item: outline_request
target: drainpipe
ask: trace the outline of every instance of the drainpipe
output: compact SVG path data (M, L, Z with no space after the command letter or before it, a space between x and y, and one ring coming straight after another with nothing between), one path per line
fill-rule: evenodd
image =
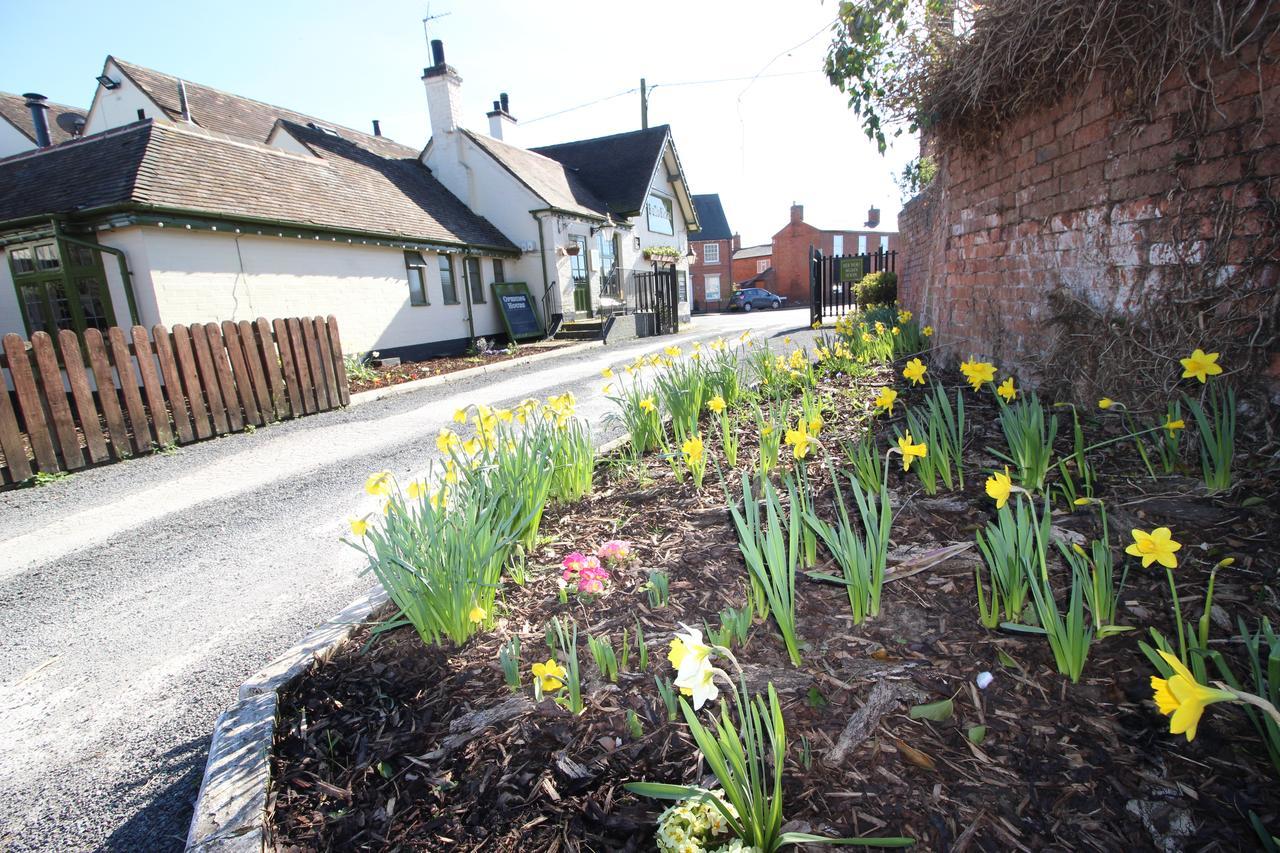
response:
M117 260L130 314L132 325L141 325L131 274L128 267L126 255L123 250L98 243L83 240L65 235L62 231L62 224L55 218L52 222L55 238L65 242L114 255Z
M530 211L538 228L540 255L540 264L544 285L544 294L543 299L545 328L550 331L551 323L550 316L551 312L550 297L551 286L547 268L545 241L545 232L540 214L544 211Z
M471 284L467 270L466 261L468 257L464 254L460 254L459 257L462 261L462 279L464 286L465 303L467 308L467 319L470 336L470 340L474 343L476 338L473 309L473 301L471 291Z

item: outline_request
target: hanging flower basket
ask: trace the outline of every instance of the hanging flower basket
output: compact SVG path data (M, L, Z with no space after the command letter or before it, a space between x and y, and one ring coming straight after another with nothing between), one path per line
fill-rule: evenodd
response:
M577 256L580 252L581 246L577 242L573 242L565 245L563 248L564 253L569 256Z

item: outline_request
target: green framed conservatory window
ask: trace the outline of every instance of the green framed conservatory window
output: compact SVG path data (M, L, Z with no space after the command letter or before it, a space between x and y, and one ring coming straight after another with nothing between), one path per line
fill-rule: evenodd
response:
M105 330L116 322L99 252L77 244L51 239L12 247L7 252L20 307L28 336L37 331L44 331L55 337L61 329L69 329L81 335L89 328Z

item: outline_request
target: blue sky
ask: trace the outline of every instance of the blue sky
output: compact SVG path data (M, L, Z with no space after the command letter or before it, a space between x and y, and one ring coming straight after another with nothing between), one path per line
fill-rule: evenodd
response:
M1 0L7 38L0 56L0 91L38 91L55 101L88 107L107 54L195 81L361 129L379 118L386 134L409 145L422 145L429 134L421 71L428 62L422 19L431 7L430 37L443 39L448 60L463 77L463 104L468 127L487 131L485 113L500 91L509 92L521 144L533 146L639 128L639 95L631 92L644 76L651 87L650 123L670 123L693 192L720 192L731 225L747 244L763 242L786 223L791 202L805 204L806 220L822 228L859 227L870 204L881 206L886 227L893 227L901 197L890 176L915 154L915 140L905 138L883 158L862 134L843 97L819 73L836 7L831 0L778 0L772 3L651 0L643 5L580 0L540 3L493 0L367 0L361 3L326 0L229 0L208 4L121 0Z

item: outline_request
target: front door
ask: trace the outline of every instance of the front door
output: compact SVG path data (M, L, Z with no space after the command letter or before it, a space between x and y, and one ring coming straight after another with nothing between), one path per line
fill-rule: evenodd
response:
M571 273L574 289L574 311L590 314L592 309L590 286L590 276L587 238L583 236L574 236L573 240L578 249L577 254L570 256Z

